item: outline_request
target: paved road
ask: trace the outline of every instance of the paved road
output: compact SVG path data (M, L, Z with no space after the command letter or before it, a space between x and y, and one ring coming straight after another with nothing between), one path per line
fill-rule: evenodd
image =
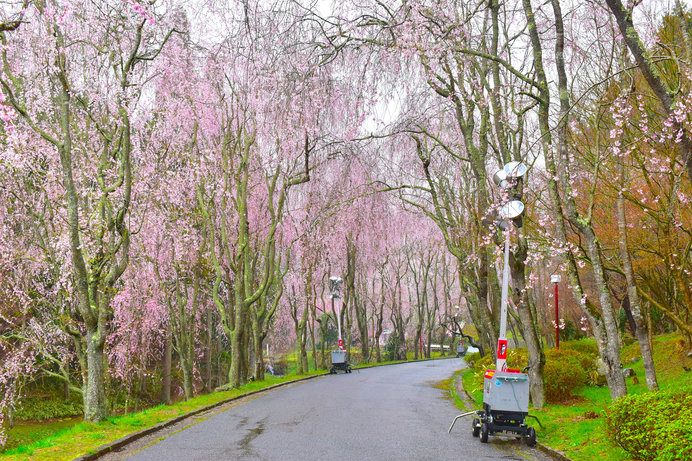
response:
M460 420L450 435L447 430L454 416L460 413L440 388L434 386L465 365L459 358L374 368L318 378L265 395L211 417L169 437L129 457L129 461L198 460L373 460L473 460L484 459L545 460L550 458L513 440L508 442L492 436L488 445L471 436L470 421Z

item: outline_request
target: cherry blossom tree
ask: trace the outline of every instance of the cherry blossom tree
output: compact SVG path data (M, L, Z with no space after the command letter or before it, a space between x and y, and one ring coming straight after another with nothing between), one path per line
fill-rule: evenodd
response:
M32 26L20 27L9 35L3 31L3 67L0 79L4 104L14 112L17 138L29 137L36 148L31 150L50 168L58 195L50 196L55 212L64 218L69 254L69 264L77 306L66 306L65 313L83 320L83 330L69 328L68 333L75 337L84 352L83 370L85 419L99 422L107 413L104 379L104 349L112 300L118 283L129 262L130 232L126 218L130 209L132 189L133 153L137 151L136 131L138 121L133 115L140 102L142 85L146 80L150 62L158 55L172 31L154 25L154 14L137 3L123 3L103 10L88 2L45 2L28 6L22 21Z

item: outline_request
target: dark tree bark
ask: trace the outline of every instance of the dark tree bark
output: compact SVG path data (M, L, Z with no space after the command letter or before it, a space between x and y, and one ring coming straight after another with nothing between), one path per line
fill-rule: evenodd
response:
M161 399L162 403L169 405L171 402L171 375L172 353L172 339L169 331L164 342L163 360L162 383L162 390Z

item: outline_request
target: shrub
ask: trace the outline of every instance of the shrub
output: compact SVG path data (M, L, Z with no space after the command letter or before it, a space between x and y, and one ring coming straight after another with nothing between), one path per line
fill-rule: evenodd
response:
M573 396L575 391L586 384L590 372L595 370L594 358L591 354L569 349L551 349L545 351L546 361L544 370L545 394L547 400L552 403L563 401ZM494 369L495 362L489 354L481 358L478 353L470 354L467 358L474 371L474 385L481 389L483 385L483 377L486 369ZM528 363L528 353L525 348L519 349L509 349L507 360L508 368L523 369ZM583 350L589 350L590 346L585 346Z
M73 398L66 401L61 398L51 396L47 398L30 397L24 400L15 414L16 420L22 420L41 421L83 415L83 408L81 399Z
M528 354L527 350L522 348L523 349L509 349L507 355L507 364L508 368L518 369L521 370L528 364ZM495 361L490 354L486 354L484 357L474 360L473 365L472 365L475 371L484 371L487 369L495 369ZM472 356L476 355L479 356L478 352L470 355Z
M571 350L594 356L598 356L598 348L594 339L583 339L579 340L560 342L560 350Z
M574 341L579 340L584 337L583 333L573 321L569 319L566 319L565 326L563 330L560 334L560 336L563 340L568 341L572 340Z
M388 340L384 352L384 357L386 361L402 360L406 360L407 358L406 354L407 348L400 345L395 335L391 335Z
M274 374L277 375L286 375L288 371L289 365L287 360L283 359L280 359L275 361L273 366Z
M507 364L508 368L518 369L521 370L528 365L528 353L527 349L523 348L517 349L509 349L507 356Z
M480 352L473 352L475 353L468 354L464 356L464 359L470 368L474 368L475 367L475 363L481 359Z
M354 366L357 365L364 363L362 352L363 351L357 350L352 350L349 355L348 358L350 364Z
M625 396L615 401L605 412L607 432L612 441L621 447L636 460L673 460L692 459L692 393L689 388L683 391L655 392Z
M594 355L570 349L550 349L545 351L546 358L546 362L552 361L557 363L561 363L567 361L572 361L577 363L587 375L596 369L595 362L596 355Z
M482 357L475 362L473 367L476 372L482 372L484 373L486 369L493 368L495 367L495 362L490 354L486 354L486 355Z
M547 357L544 369L544 384L545 396L548 402L554 403L563 401L573 396L574 391L587 383L587 374L577 359L566 354L558 360L554 357Z

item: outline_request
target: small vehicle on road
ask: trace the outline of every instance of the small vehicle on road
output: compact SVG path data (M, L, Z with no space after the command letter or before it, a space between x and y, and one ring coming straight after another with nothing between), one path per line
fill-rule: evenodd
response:
M352 368L349 363L346 352L345 350L331 350L331 356L332 366L330 370L330 374L336 374L338 370L344 371L346 373L352 373Z
M531 417L538 421L537 417L528 414L529 406L529 376L519 370L507 369L503 371L487 370L484 377L483 410L476 410L457 416L448 430L451 432L456 420L464 416L473 415L472 426L472 435L480 438L481 443L487 443L489 435L506 434L513 434L523 439L528 446L536 446L536 432L534 428L527 425L526 418Z

